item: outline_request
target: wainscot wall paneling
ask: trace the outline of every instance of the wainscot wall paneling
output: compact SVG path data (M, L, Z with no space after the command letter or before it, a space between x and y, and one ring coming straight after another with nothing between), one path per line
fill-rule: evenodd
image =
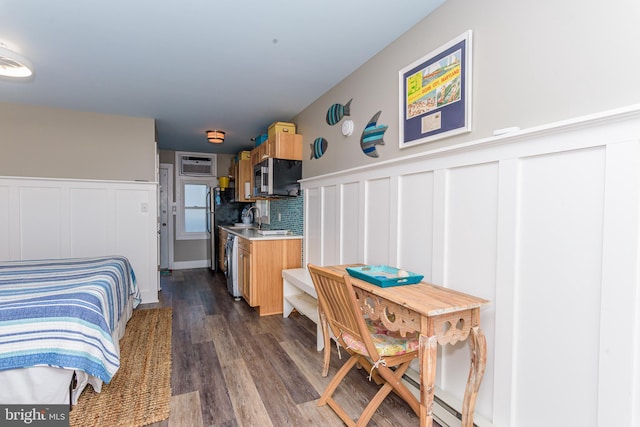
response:
M157 187L156 183L7 177L0 177L0 259L15 260L123 255L130 260L135 272L143 303L157 302L159 285L157 243Z
M322 258L322 243L321 236L323 232L322 225L322 215L314 215L308 216L305 212L304 230L304 235L306 240L311 243L308 247L314 253L303 255L306 259L315 259L317 260ZM305 206L304 211L311 209L320 214L321 204L321 189L314 189L307 192L305 192Z
M336 207L336 211L339 211L339 223L335 224L335 240L337 241L339 249L335 255L337 258L334 263L341 263L358 262L362 257L361 253L363 249L362 240L361 236L363 232L362 228L363 224L360 205L360 191L358 183L349 182L340 186L338 192L341 195L339 204ZM324 262L324 265L329 265L329 262ZM336 190L339 187L335 186Z
M476 405L476 414L496 425L525 427L549 424L591 426L640 426L640 295L638 278L640 244L640 106L629 107L530 129L362 167L301 180L305 195L305 261L323 265L344 263L389 264L425 275L426 280L493 301L481 310L481 324L488 342L488 364ZM460 343L439 352L437 387L453 407L462 399L469 367L469 347Z
M325 253L327 254L326 261L328 263L334 263L338 261L340 252L338 244L339 240L339 236L338 223L339 225L338 210L332 207L327 210L333 213L332 215L324 215L322 218L322 227L324 239L323 240L323 246L327 249ZM322 197L323 205L328 207L335 203L336 203L336 187L334 186L323 188Z

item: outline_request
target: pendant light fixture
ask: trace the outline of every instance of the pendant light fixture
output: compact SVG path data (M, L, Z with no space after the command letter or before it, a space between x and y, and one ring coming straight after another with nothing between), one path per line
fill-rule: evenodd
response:
M207 138L210 143L224 143L225 133L224 131L216 130L207 130L206 132Z
M30 79L33 75L33 67L28 60L7 47L8 46L0 41L0 77L4 77L14 79Z

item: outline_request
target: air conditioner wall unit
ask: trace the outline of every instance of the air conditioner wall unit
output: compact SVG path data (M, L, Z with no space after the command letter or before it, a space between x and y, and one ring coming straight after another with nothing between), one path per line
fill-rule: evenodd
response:
M214 176L214 170L213 159L209 157L191 156L180 156L180 175L193 176Z

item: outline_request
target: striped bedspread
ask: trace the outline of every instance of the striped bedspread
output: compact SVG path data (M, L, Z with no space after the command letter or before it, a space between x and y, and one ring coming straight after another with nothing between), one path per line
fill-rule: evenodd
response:
M49 366L80 370L109 383L119 366L119 345L113 341L112 333L125 308L129 297L133 296L136 306L140 300L133 270L128 260L120 256L109 257L0 262L0 370L40 366Z

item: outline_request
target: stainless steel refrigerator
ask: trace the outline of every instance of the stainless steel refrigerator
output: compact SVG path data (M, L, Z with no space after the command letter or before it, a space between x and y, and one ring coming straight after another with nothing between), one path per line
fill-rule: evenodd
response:
M209 213L207 223L207 230L210 234L210 250L209 250L211 266L211 270L218 271L218 260L222 257L224 257L224 253L218 254L219 240L218 225L232 225L240 220L240 215L243 209L248 203L235 202L234 195L234 188L229 187L224 189L216 187L210 189L207 199L207 207Z

